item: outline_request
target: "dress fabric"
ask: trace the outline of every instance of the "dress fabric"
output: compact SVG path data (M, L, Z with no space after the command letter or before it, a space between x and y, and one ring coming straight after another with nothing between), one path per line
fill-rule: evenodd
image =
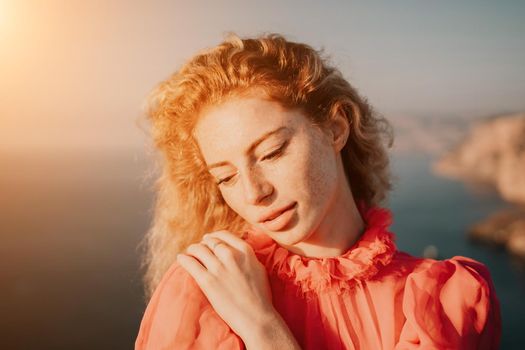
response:
M488 269L482 263L459 255L443 261L413 257L396 249L393 233L387 231L393 219L389 209L378 207L366 208L360 204L359 209L365 223L365 229L360 238L350 249L340 256L320 258L306 257L290 252L265 235L247 231L244 238L253 248L258 258L266 267L272 290L274 306L286 322L302 349L498 349L501 333L500 307ZM215 312L194 280L180 265L174 263L165 275L153 295L146 309L135 344L135 350L152 349L244 349L244 343Z

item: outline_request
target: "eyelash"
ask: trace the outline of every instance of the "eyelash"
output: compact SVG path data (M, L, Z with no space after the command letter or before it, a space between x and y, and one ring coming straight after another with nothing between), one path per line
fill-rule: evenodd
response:
M284 150L288 143L289 142L285 142L283 145L274 151L261 158L262 161L268 160L272 160L276 158L282 154ZM233 176L233 175L226 178L222 179L217 182L217 185L220 185L224 183L227 184Z
M220 185L224 183L228 183L229 181L233 176L229 176L231 177L228 177L224 179L219 180L217 183L217 185Z
M282 154L283 151L287 144L287 142L286 141L283 145L274 151L263 157L261 160L270 160L275 158L281 154Z

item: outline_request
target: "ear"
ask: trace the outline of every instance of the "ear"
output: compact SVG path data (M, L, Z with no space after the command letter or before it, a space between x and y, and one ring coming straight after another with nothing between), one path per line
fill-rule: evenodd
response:
M349 128L350 128L348 119L341 113L338 112L328 123L327 128L328 134L331 142L336 152L340 152L345 145L349 136Z

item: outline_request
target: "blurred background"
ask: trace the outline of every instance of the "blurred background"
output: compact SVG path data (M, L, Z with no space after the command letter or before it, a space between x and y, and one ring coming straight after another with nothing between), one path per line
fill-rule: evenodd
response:
M6 349L132 349L145 305L139 269L139 244L149 224L153 201L150 143L142 117L142 106L149 91L200 49L219 43L230 30L244 36L275 31L324 51L344 74L395 127L396 139L391 156L396 183L388 204L395 214L393 227L399 248L413 254L444 258L463 254L485 263L490 269L502 307L503 327L502 349L519 349L525 341L525 208L525 2L519 1L371 1L192 1L72 1L0 0L0 347Z

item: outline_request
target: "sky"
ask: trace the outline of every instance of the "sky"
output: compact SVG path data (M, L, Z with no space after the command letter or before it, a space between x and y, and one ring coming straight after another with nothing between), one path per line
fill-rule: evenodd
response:
M292 40L304 42L324 51L352 84L384 115L392 120L406 116L418 118L473 118L525 110L525 1L280 1L110 1L0 0L0 152L21 150L63 152L85 150L99 152L141 150L148 141L140 121L144 101L149 91L199 50L218 44L230 31L246 37L275 31Z

